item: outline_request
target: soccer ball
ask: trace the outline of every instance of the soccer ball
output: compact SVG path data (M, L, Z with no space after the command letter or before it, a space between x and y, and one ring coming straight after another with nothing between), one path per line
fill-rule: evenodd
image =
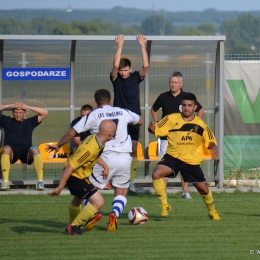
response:
M148 214L146 210L144 208L140 207L135 207L131 209L128 214L128 219L130 223L134 225L138 225L145 224L147 222L148 218Z

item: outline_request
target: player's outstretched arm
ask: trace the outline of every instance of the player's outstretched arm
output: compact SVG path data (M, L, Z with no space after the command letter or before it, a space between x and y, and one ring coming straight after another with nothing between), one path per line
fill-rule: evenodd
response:
M49 193L49 195L54 197L55 200L58 197L62 190L65 186L67 181L72 173L73 169L69 163L64 169L59 183L59 186L53 190L53 191Z
M120 62L122 50L124 42L124 35L120 34L116 37L115 36L115 41L117 45L117 49L114 57L113 64L113 68L111 72L111 75L112 79L116 78L117 75Z
M107 179L107 178L109 174L109 169L107 165L103 160L101 157L98 158L96 163L97 163L105 169L101 172L103 173L99 173L103 176L103 179Z
M77 133L74 128L71 128L60 140L57 145L47 145L46 149L44 149L48 152L54 151L58 152L60 148L61 147L65 144L69 142L76 134Z
M139 71L140 77L143 78L144 78L148 70L149 66L149 62L148 55L146 50L147 40L143 35L139 35L136 37L141 47L142 53L143 66L142 67Z

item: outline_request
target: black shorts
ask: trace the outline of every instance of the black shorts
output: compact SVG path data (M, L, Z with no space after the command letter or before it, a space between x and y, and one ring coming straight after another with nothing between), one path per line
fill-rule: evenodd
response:
M80 179L73 176L70 176L67 182L67 186L70 191L71 194L78 197L81 201L83 199L87 199L97 192L97 190L93 185L88 179Z
M170 176L166 176L170 178L174 178L177 176L178 172L180 172L185 182L192 183L198 183L206 181L200 165L194 165L188 164L178 159L173 157L168 154L165 154L161 161L159 161L157 165L163 165L169 167L173 172Z
M128 132L132 140L137 141L139 140L140 127L141 126L137 125L128 124Z
M10 146L13 152L13 159L11 160L11 164L13 164L19 159L20 159L22 163L30 165L33 163L33 160L28 160L29 152L29 151L32 146L19 146L7 145Z

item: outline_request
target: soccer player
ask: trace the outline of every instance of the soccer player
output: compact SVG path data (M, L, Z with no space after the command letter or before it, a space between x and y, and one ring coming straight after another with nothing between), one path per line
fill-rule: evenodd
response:
M91 132L89 130L81 133L78 133L74 136L73 141L73 146L71 149L71 154L75 151L82 141L90 135L91 135ZM74 119L71 123L71 128L79 122L84 116L89 114L89 113L93 111L93 107L91 105L87 104L86 104L82 106L80 112L80 116ZM111 189L111 186L109 182L107 182L106 187L105 185L104 189L107 190ZM88 203L86 199L84 202L84 204L86 204Z
M212 194L210 190L207 186L205 177L200 166L202 160L196 150L203 141L210 150L213 158L217 158L218 154L217 142L214 135L202 119L194 115L197 105L196 95L187 92L183 97L182 104L182 112L178 114L171 114L166 116L156 124L154 122L150 122L148 129L148 131L158 137L167 136L168 142L169 143L165 155L158 163L152 173L153 186L159 199L161 202L161 216L166 217L171 208L171 206L167 200L165 185L163 177L170 176L175 178L179 171L182 175L185 182L192 183L197 190L201 194L209 212L209 217L214 220L221 220L215 208Z
M104 150L101 156L102 160L106 163L109 169L109 177L104 180L100 174L103 169L102 165L95 164L93 171L89 179L96 188L103 189L108 181L111 180L114 187L114 199L112 203L112 210L109 216L109 222L107 227L107 231L117 231L117 219L124 209L127 202L126 198L129 186L130 173L132 157L130 155L132 148L131 139L127 131L128 124L136 124L141 125L143 122L139 115L129 110L111 106L112 101L110 92L105 89L98 89L94 95L97 108L92 112L83 118L67 133L60 140L57 145L49 146L49 149L56 149L57 152L61 146L69 141L76 134L90 129L92 134L96 132L101 122L106 119L112 120L116 123L117 127L116 133L114 139L106 143ZM94 223L101 219L102 217L101 213L96 215L93 219L89 220L89 223ZM87 225L84 230L89 230ZM90 225L92 229L94 225Z
M79 122L81 118L88 114L92 111L93 111L93 107L91 106L92 105L86 104L82 106L80 110L80 116L74 119L71 123L71 128L77 123ZM88 131L78 134L75 135L73 139L73 146L71 150L71 152L72 154L77 147L78 147L81 142L82 141L91 134L90 131Z
M32 134L35 127L37 127L48 114L48 111L41 108L29 106L19 102L13 104L3 105L0 106L0 111L8 108L12 108L13 118L0 114L0 125L4 130L5 134L4 141L4 145L1 152L1 164L3 180L1 190L5 191L10 189L9 181L9 177L11 165L15 163L19 158L22 163L30 165L33 163L37 174L38 181L36 185L37 190L44 190L43 175L43 163L41 155L38 147L32 145ZM38 114L28 119L24 118L26 114L26 109L30 110Z
M152 106L151 111L152 116L155 122L159 122L158 110L162 107L162 118L172 113L181 113L182 109L182 98L187 93L182 90L183 82L183 76L179 71L174 71L169 77L169 85L170 91L165 92L160 94ZM168 146L168 142L166 137L160 137L160 145L159 158L161 159L164 155ZM187 199L191 199L190 193L188 191L188 183L184 183L182 176L180 176L182 185L182 198ZM198 102L195 112L197 112L197 116L201 118L204 114L204 110ZM168 178L164 178L165 184L167 188Z
M141 47L142 55L143 65L139 71L132 72L131 61L126 58L121 58L121 53L123 48L124 40L124 35L120 34L114 39L117 45L117 49L114 57L113 64L113 68L110 74L110 79L113 85L114 95L114 106L116 107L125 108L136 113L136 114L141 115L140 104L140 90L139 85L144 79L149 67L148 55L146 49L147 39L143 35L139 35L136 37ZM137 125L128 125L128 131L132 140L132 155L131 174L129 190L133 192L136 192L134 181L136 173L137 163L137 146L139 138L140 127Z
M92 171L95 162L99 163L102 167L103 171L99 172L103 179L106 179L108 175L108 168L100 157L106 142L112 139L115 134L116 128L116 124L110 120L103 120L100 125L98 133L91 135L83 141L72 155L68 159L62 174L58 187L51 192L49 194L55 198L60 194L66 183L72 195L74 196L69 207L69 224L66 228L65 231L73 235L82 235L82 231L80 227L82 226L84 222L96 215L104 205L104 200L102 196L88 179ZM90 202L81 210L81 204L85 198ZM87 222L86 226L90 224Z

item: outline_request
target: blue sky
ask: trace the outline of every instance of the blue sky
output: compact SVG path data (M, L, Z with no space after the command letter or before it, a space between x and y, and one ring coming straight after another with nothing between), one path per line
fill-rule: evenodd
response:
M67 9L69 6L73 9L110 9L114 7L114 6L118 6L130 8L134 7L134 8L150 10L160 10L164 9L166 11L202 11L209 8L213 8L217 10L226 11L245 11L260 10L260 0L248 0L244 1L234 0L184 0L180 1L170 0L155 0L149 1L131 0L129 1L107 0L44 0L0 0L0 10L20 9L22 8L27 9L31 9L50 8Z

